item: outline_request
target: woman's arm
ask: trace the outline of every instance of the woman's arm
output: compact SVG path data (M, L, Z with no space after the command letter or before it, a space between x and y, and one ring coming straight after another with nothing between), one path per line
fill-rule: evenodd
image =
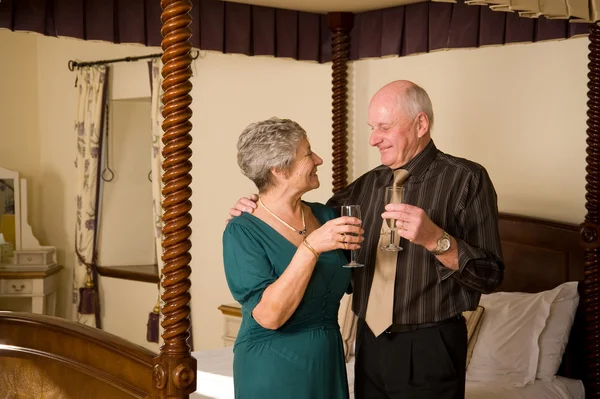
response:
M299 246L289 265L281 276L266 288L260 301L252 312L254 319L263 327L269 329L279 329L293 315L303 297L313 272L320 253L345 247L341 239L346 241L346 250L359 249L362 241L363 230L354 224L360 224L359 219L348 217L341 217L329 221L309 235L303 244ZM358 236L342 235L340 233L352 233L359 234Z
M263 327L267 329L275 330L281 327L294 313L303 297L313 272L317 259L313 253L304 245L300 245L285 272L273 283L266 288L259 303L254 309L252 313L255 320Z

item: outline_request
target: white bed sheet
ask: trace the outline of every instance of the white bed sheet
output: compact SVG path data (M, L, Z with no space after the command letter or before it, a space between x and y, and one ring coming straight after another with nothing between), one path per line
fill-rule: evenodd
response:
M524 387L515 387L505 383L484 383L467 381L466 390L466 399L585 399L584 389L582 381L558 377L554 382L537 381ZM192 354L197 360L197 391L190 396L194 399L234 399L234 395L232 371L233 354L232 347L211 350L194 352ZM350 392L353 399L354 364L352 359L347 365Z

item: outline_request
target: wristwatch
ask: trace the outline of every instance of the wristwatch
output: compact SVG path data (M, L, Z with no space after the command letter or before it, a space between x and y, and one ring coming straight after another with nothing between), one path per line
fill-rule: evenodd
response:
M451 245L450 237L448 233L444 231L444 233L442 237L437 241L437 247L431 251L430 252L434 255L440 255L444 253L450 249Z

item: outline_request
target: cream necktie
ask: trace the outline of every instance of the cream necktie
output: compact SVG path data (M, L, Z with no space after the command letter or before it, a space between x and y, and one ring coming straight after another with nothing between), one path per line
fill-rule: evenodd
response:
M393 309L396 267L398 252L391 252L382 250L381 247L389 243L390 238L389 229L384 221L377 249L374 275L369 297L366 315L366 322L375 336L379 336L383 332L393 323ZM410 174L404 169L394 170L394 185L401 185ZM397 239L398 241L400 237L396 234Z

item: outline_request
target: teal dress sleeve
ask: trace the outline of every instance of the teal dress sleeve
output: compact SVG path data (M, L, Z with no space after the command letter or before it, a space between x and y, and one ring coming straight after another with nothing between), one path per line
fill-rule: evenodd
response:
M251 230L239 224L230 222L223 233L223 255L226 280L234 299L246 308L250 314L261 299L265 289L271 284L276 281L277 277L269 259L263 248L253 236Z

